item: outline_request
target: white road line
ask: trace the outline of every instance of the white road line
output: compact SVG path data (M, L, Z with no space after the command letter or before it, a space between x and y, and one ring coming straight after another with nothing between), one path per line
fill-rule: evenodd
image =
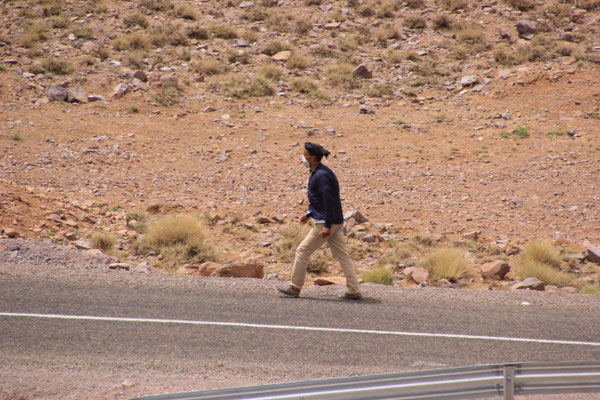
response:
M587 342L581 341L559 340L493 336L440 333L410 332L355 329L299 326L243 323L233 322L204 321L163 319L117 317L110 317L75 315L44 314L26 313L16 313L0 312L0 317L17 317L68 320L100 321L107 322L150 323L170 324L193 325L218 326L279 330L287 330L321 332L338 333L346 333L378 335L401 336L435 338L481 340L511 342L519 342L541 344L551 344L600 347L600 342Z

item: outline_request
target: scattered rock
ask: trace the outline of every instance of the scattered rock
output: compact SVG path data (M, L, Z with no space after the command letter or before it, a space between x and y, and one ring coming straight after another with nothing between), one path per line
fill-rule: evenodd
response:
M586 249L585 255L585 259L590 262L600 265L600 246L596 246L594 247L590 247Z
M246 264L241 264L225 265L218 268L213 272L211 276L227 277L240 278L251 278L262 279L264 276L264 269L263 265L256 263L250 263Z
M4 231L4 233L7 237L12 238L18 238L19 236L19 234L17 230L13 228L5 228Z
M64 87L59 84L52 84L49 88L47 94L49 100L54 101L66 101L68 94L68 90Z
M344 214L344 221L349 221L347 220L353 219L359 224L368 222L368 220L360 211L356 210L352 210L347 212Z
M254 3L250 1L244 1L240 3L238 7L243 9L253 7L254 5Z
M88 102L93 102L98 101L105 100L105 97L101 95L89 95L88 98Z
M544 283L538 279L533 277L528 277L530 278L527 278L521 282L515 283L515 284L511 286L511 290L519 290L526 289L540 291L544 291L545 287Z
M108 265L108 268L112 270L124 270L129 271L131 266L129 264L125 263L112 263Z
M367 79L371 79L373 77L372 72L365 64L361 64L354 68L352 72L353 76L359 78Z
M177 75L170 74L169 75L165 75L161 76L160 81L161 86L164 88L173 88L177 89L179 88Z
M287 62L289 58L290 58L292 53L291 52L286 50L287 51L282 51L272 56L272 60L274 61Z
M425 268L419 267L414 267L414 268L411 275L410 276L413 281L419 284L426 283L429 278L429 273Z
M378 239L376 238L378 237L372 234L367 234L362 237L362 241L366 243L376 243Z
M533 23L522 20L521 20L517 22L515 26L517 31L522 38L525 35L532 35L537 33L538 32L536 27Z
M370 115L375 114L375 111L370 108L366 106L362 106L359 110L359 114L365 114Z
M219 264L212 262L205 262L199 266L198 271L199 272L201 276L203 276L207 277L212 275L220 266Z
M88 97L85 91L81 85L77 84L73 89L69 89L66 101L71 103L75 102L80 103L87 103L88 101Z
M329 277L325 278L317 278L314 282L314 284L318 286L335 285L344 285L346 284L345 279L344 277Z
M480 266L480 271L483 278L488 279L503 279L510 270L509 264L502 260L497 260L487 263Z
M123 97L123 96L131 91L131 88L125 83L120 83L114 90L112 96L114 98L118 98Z
M461 78L460 83L463 87L467 87L472 86L478 83L480 81L479 80L478 76L474 75L468 75Z
M136 70L132 75L132 79L137 79L143 82L147 82L148 80L148 78L145 72L140 70Z
M74 243L75 247L82 250L90 250L91 248L91 247L88 241L84 240L79 240Z
M481 231L474 230L476 231L471 231L463 234L462 236L464 239L471 240L477 240L479 236L481 233Z

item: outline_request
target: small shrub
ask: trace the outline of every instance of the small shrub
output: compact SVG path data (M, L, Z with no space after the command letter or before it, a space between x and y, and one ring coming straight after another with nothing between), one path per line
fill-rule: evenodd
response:
M7 64L1 63L0 64L0 72L6 72L8 69Z
M424 17L419 15L417 16L409 16L405 18L403 22L406 27L410 29L418 30L422 30L426 28L426 21Z
M526 246L521 255L522 257L526 258L555 267L557 267L561 264L562 260L560 255L560 251L548 241L535 241Z
M565 134L565 132L559 129L552 129L547 132L547 136L551 136L549 137L556 136L564 136Z
M266 43L261 49L261 53L271 56L278 53L282 51L290 50L290 45L286 40L285 42L281 40L277 39L271 41Z
M113 250L116 244L116 237L112 233L104 232L97 233L93 233L90 238L89 242L91 247L95 249L98 249L104 252L109 252Z
M310 79L306 78L296 78L291 81L291 87L294 91L305 94L312 95L318 93L318 86L316 82Z
M69 62L52 57L47 57L40 62L32 65L29 69L30 72L34 74L49 73L53 73L59 75L67 75L73 73L73 66Z
M188 20L196 20L197 18L196 10L192 7L187 5L181 4L182 5L178 5L175 9L175 14L179 17Z
M64 29L70 26L71 23L69 18L67 16L63 15L58 15L60 16L54 16L50 18L50 24L53 28L58 29Z
M136 249L138 254L153 251L164 256L168 259L172 259L199 262L214 260L216 252L214 246L205 239L205 231L203 226L200 221L193 217L189 216L168 216L149 225L147 233L136 244Z
M236 28L232 24L228 23L213 23L209 25L208 29L210 33L219 38L226 39L234 39L238 37L238 33Z
M134 14L127 16L123 19L125 26L130 27L139 26L144 29L148 28L149 24L147 18L143 15L139 13L134 13Z
M384 267L376 267L365 271L361 274L361 278L362 278L364 282L369 282L379 284L388 285L392 285L395 278L392 272L388 268Z
M210 33L209 32L205 27L200 24L195 24L187 27L185 31L185 35L189 38L191 39L204 40L208 39L210 37Z
M251 58L250 54L246 51L241 50L229 49L226 54L227 59L229 63L236 63L249 64L251 60Z
M533 1L529 0L506 0L506 3L513 8L517 9L521 11L528 11L534 9L536 5Z
M129 109L130 112L133 113L139 113L139 110L137 106L135 105L131 105Z
M181 96L178 89L176 87L170 86L164 87L164 85L161 89L161 94L154 97L155 100L164 106L170 106L179 103Z
M150 38L146 34L142 32L134 32L129 34L128 34L115 38L112 43L114 49L120 51L135 49L146 49L150 48L151 44Z
M17 141L19 142L24 140L23 137L20 132L16 132L12 134L11 137L12 140Z
M195 70L199 73L209 76L222 74L226 69L225 65L222 62L215 58L207 58L200 61L197 65Z
M294 20L293 15L287 12L283 11L279 11L271 13L265 23L269 28L277 32L286 33L292 30L292 25Z
M128 65L136 69L140 69L143 68L143 61L142 57L138 54L134 52L129 52L126 56L126 61Z
M62 14L62 9L60 5L61 4L56 4L59 2L47 2L47 4L44 4L42 7L43 16L46 17L58 16Z
M446 30L451 29L454 25L454 21L452 17L446 14L436 14L433 18L432 20L434 29L439 30Z
M397 6L396 2L392 1L384 1L378 6L376 10L375 15L377 18L394 18L395 15L394 12L397 8Z
M467 0L442 0L441 3L444 8L449 11L453 12L460 9L465 9L468 7L469 1Z
M302 70L308 68L313 62L311 57L303 53L298 51L294 51L288 60L286 64L289 68Z
M519 65L527 61L529 56L522 51L513 51L510 47L504 46L496 49L493 53L493 57L495 62L501 65L510 66ZM521 49L525 46L520 46Z
M281 68L274 64L263 64L259 69L259 74L266 77L267 78L272 81L277 82L280 78L282 74Z
M258 42L260 38L260 34L256 31L251 29L244 29L246 30L242 30L239 34L240 37L250 43L254 43Z
M514 263L515 270L518 276L519 276L523 279L530 277L534 277L547 284L559 286L569 286L574 280L572 275L561 271L548 264L536 260L528 256L520 255Z
M246 98L253 97L272 96L275 92L275 82L262 75L256 75L249 78L237 76L232 78L230 81L225 84L225 91L230 95L237 98Z
M327 258L322 255L318 255L310 258L307 267L307 272L317 274L321 274L327 272Z
M270 14L270 11L263 8L254 6L254 7L247 8L242 16L242 18L248 21L252 22L256 22L263 21L269 18Z
M154 24L151 28L151 35L150 39L151 43L155 46L162 46L166 44L174 46L183 46L187 45L187 38L181 28L181 24L166 22L168 23Z
M425 1L423 0L407 0L406 3L407 7L411 8L412 9L421 9L425 7Z
M528 138L530 135L527 127L525 126L518 126L513 132L518 138L523 139Z
M301 34L302 35L307 33L313 28L313 24L311 20L303 18L299 18L295 20L294 29L297 34Z
M591 284L583 287L580 291L581 294L596 295L600 295L600 285L591 285Z
M472 263L467 259L463 250L455 248L440 248L432 251L420 264L420 265L428 270L434 280L446 279L452 282L455 282L470 275L472 271Z
M72 32L77 38L88 39L94 39L96 35L96 32L90 27L86 25L84 25L78 24L72 31Z
M328 83L332 86L340 87L348 89L355 89L361 86L360 79L356 79L353 75L353 71L354 67L352 64L346 63L341 62L329 67L327 71L327 79Z
M147 217L145 213L141 212L128 212L126 215L126 226L140 233L144 233L146 230L146 221Z
M19 45L28 48L32 48L42 42L48 39L45 25L38 23L32 25L28 27L24 34L19 41Z
M106 47L99 47L96 53L96 56L102 60L106 60L111 57L110 49Z
M399 39L400 35L396 27L390 24L386 24L377 28L374 35L375 39L382 44L385 44L386 41L392 39Z
M173 8L173 5L170 0L141 0L140 5L152 11L165 11L169 10Z
M472 22L463 25L460 30L457 34L457 40L461 42L467 43L472 45L479 44L483 44L486 42L486 38L484 30L479 24Z
M394 88L393 86L386 82L377 82L368 86L365 92L367 96L372 97L379 97L390 96L393 94Z

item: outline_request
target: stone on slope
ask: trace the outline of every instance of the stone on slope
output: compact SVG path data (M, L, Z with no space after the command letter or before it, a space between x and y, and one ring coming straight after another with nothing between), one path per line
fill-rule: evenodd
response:
M419 284L426 283L429 278L429 272L424 268L420 267L416 267L412 270L411 279L414 281Z
M49 100L54 101L65 101L67 98L68 94L68 90L59 84L52 84L49 88L47 94Z
M285 50L287 51L282 51L272 56L272 60L274 61L278 61L285 62L290 58L292 54L291 51L289 51Z
M216 269L211 276L227 277L242 278L253 278L262 279L264 276L264 269L263 265L256 263L249 263L247 264L230 264L222 266Z
M521 282L515 283L515 284L511 286L511 290L519 290L526 289L540 291L544 291L545 287L544 283L538 279L534 277L530 277L528 278L527 278Z
M81 85L77 84L73 89L69 89L66 101L71 103L75 102L80 103L86 103L88 102L88 98L87 94Z
M517 22L515 26L520 36L537 34L536 33L538 32L536 27L533 23L522 20L521 20Z
M371 70L364 64L361 64L354 68L352 72L353 76L357 78L369 79L373 77Z
M503 279L510 270L509 264L502 260L497 260L490 262L486 263L480 266L480 271L483 278L488 279L495 279L493 278Z
M593 263L600 265L600 246L596 246L594 247L590 247L586 249L585 256L586 260Z
M478 76L474 75L468 75L462 77L460 82L463 87L473 86L474 85L479 82L479 80Z

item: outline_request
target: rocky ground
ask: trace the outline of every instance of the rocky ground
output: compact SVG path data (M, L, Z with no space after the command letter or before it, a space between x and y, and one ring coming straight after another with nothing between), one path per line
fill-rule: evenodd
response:
M170 261L155 254L136 254L133 249L136 238L144 232L143 225L170 213L202 215L210 239L219 249L216 264L261 263L268 278L288 279L290 264L279 255L283 233L306 209L305 188L308 173L299 162L304 141L320 142L333 152L327 163L339 175L345 211L358 210L370 221L351 228L349 243L360 272L369 269L398 245L427 235L436 243L465 246L472 254L475 267L498 258L510 262L522 246L535 239L553 240L579 279L597 286L599 268L579 254L600 243L598 179L600 98L598 59L600 4L594 1L518 1L292 2L98 1L94 2L11 1L1 4L0 46L0 226L5 237L47 240L88 251L90 236L96 232L112 232L119 238L113 264L123 261L122 267L192 274L204 273L200 266ZM504 281L484 279L477 272L459 287L508 288L522 278L509 273ZM329 266L311 279L337 277L340 272L327 254L318 256ZM418 285L404 271L408 263L394 263L399 285ZM417 249L412 256L422 258L427 249Z

